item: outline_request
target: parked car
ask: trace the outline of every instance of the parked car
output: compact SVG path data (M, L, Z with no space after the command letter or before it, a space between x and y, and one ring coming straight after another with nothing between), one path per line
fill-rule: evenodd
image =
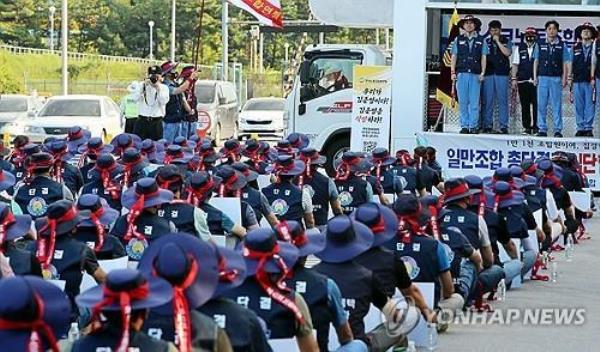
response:
M238 122L238 138L243 139L249 138L253 134L257 134L260 139L269 139L278 140L283 138L284 130L284 120L283 122L285 103L285 99L274 97L266 97L264 98L253 98L248 100L240 112Z
M7 124L15 121L19 119L27 118L29 116L34 116L37 111L41 108L43 101L40 97L36 96L10 94L5 95L0 95L0 129Z
M195 93L197 100L197 109L199 117L199 121L208 124L207 130L207 134L217 141L231 137L235 137L236 129L236 125L238 121L239 103L234 84L225 81L205 80L199 80L195 86ZM205 122L203 117L206 117Z
M8 134L12 137L21 134L27 135L32 142L41 142L48 137L52 136L61 138L66 136L70 127L77 125L90 131L93 136L108 138L122 132L122 123L121 112L118 105L110 98L106 96L90 95L68 95L50 97L40 111L33 117L19 119L4 126L0 132Z

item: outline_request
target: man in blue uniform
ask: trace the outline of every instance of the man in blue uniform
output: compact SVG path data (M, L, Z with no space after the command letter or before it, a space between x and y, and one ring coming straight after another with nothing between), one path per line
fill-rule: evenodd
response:
M485 39L485 44L488 48L487 64L483 84L482 111L483 109L483 133L491 133L493 128L493 122L494 102L498 102L499 122L500 133L508 134L509 111L508 106L508 87L510 68L510 57L512 53L512 43L510 39L505 36L501 35L502 26L500 21L494 20L488 24L489 34Z
M593 42L598 33L595 27L591 23L587 22L575 28L576 38L580 40L573 45L570 58L571 66L569 82L572 86L574 97L577 131L575 136L589 137L593 137L593 125L595 114L595 103L593 95L593 90L595 85L595 81L591 71L593 52Z
M511 80L513 89L518 89L519 97L521 108L522 125L525 134L537 134L537 92L533 81L534 75L534 50L537 44L536 42L538 37L537 30L533 27L528 27L525 31L522 41L514 52L512 60L512 67Z
M451 74L452 80L456 82L460 112L460 120L461 128L460 133L464 134L475 133L477 132L480 109L481 82L483 81L487 63L488 47L484 42L484 38L479 33L481 26L481 21L470 14L459 21L458 26L463 29L465 33L458 36L452 44L452 55Z
M562 138L563 121L562 112L562 90L567 84L567 78L569 74L569 65L570 57L569 50L567 46L558 35L559 25L557 21L552 20L545 23L546 36L545 40L539 42L534 52L534 83L538 88L537 92L538 106L538 125L539 131L537 136L544 137L548 136L548 128L546 120L548 103L552 104L554 136L558 138Z

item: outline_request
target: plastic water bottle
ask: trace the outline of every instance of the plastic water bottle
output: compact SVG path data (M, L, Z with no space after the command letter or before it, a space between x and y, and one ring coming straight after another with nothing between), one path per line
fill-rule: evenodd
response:
M414 341L409 341L408 344L408 348L407 346L406 352L417 352L417 349Z
M79 339L80 335L79 329L78 327L78 323L74 322L73 322L68 332L68 341L73 342L74 342Z
M571 262L573 258L574 252L574 241L572 235L573 234L569 234L568 233L566 246L565 251L566 262Z
M427 351L428 351L432 352L437 350L438 335L437 334L437 324L435 323L428 323L428 346Z
M496 295L497 293L497 300L500 301L505 301L506 297L506 286L505 279L501 279L499 283L498 282L497 290Z
M551 282L553 283L557 283L558 273L557 267L557 263L556 261L552 261L551 264Z

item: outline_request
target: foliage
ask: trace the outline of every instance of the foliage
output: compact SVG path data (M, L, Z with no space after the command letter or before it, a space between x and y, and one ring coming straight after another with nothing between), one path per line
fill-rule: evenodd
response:
M170 36L170 8L171 0L69 0L69 49L74 51L112 55L147 57L149 53L149 32L148 21L154 21L154 55L159 59L166 59L169 54ZM50 24L48 8L53 4L53 0L0 0L0 42L14 45L44 48L48 46ZM192 47L197 35L198 18L201 0L177 0L176 57L187 62L192 62ZM203 19L202 58L201 63L210 64L219 61L221 53L221 0L205 0L205 11ZM249 37L250 24L239 24L239 21L255 21L250 15L230 5L229 45L230 60L242 63L245 67L249 65L251 47ZM275 33L265 35L264 62L266 67L281 69L284 57L284 42L291 43L292 54L296 43L300 43L301 33ZM371 43L375 42L373 30L355 30L343 29L336 33L327 34L327 43ZM309 18L308 0L281 0L286 20L305 20ZM61 15L60 10L60 0L56 0L55 29L56 47L59 47ZM317 42L319 36L315 34L310 36L308 43Z

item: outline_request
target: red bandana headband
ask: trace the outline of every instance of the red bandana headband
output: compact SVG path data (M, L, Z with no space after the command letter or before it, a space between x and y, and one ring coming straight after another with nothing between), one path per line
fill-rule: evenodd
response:
M73 220L78 215L78 211L72 206L65 214L60 217L55 219L51 218L47 218L47 223L44 227L40 229L39 233L41 233L48 229L49 229L49 237L40 237L38 240L38 246L36 255L41 264L43 269L47 269L53 259L54 255L56 238L56 229L59 224Z

